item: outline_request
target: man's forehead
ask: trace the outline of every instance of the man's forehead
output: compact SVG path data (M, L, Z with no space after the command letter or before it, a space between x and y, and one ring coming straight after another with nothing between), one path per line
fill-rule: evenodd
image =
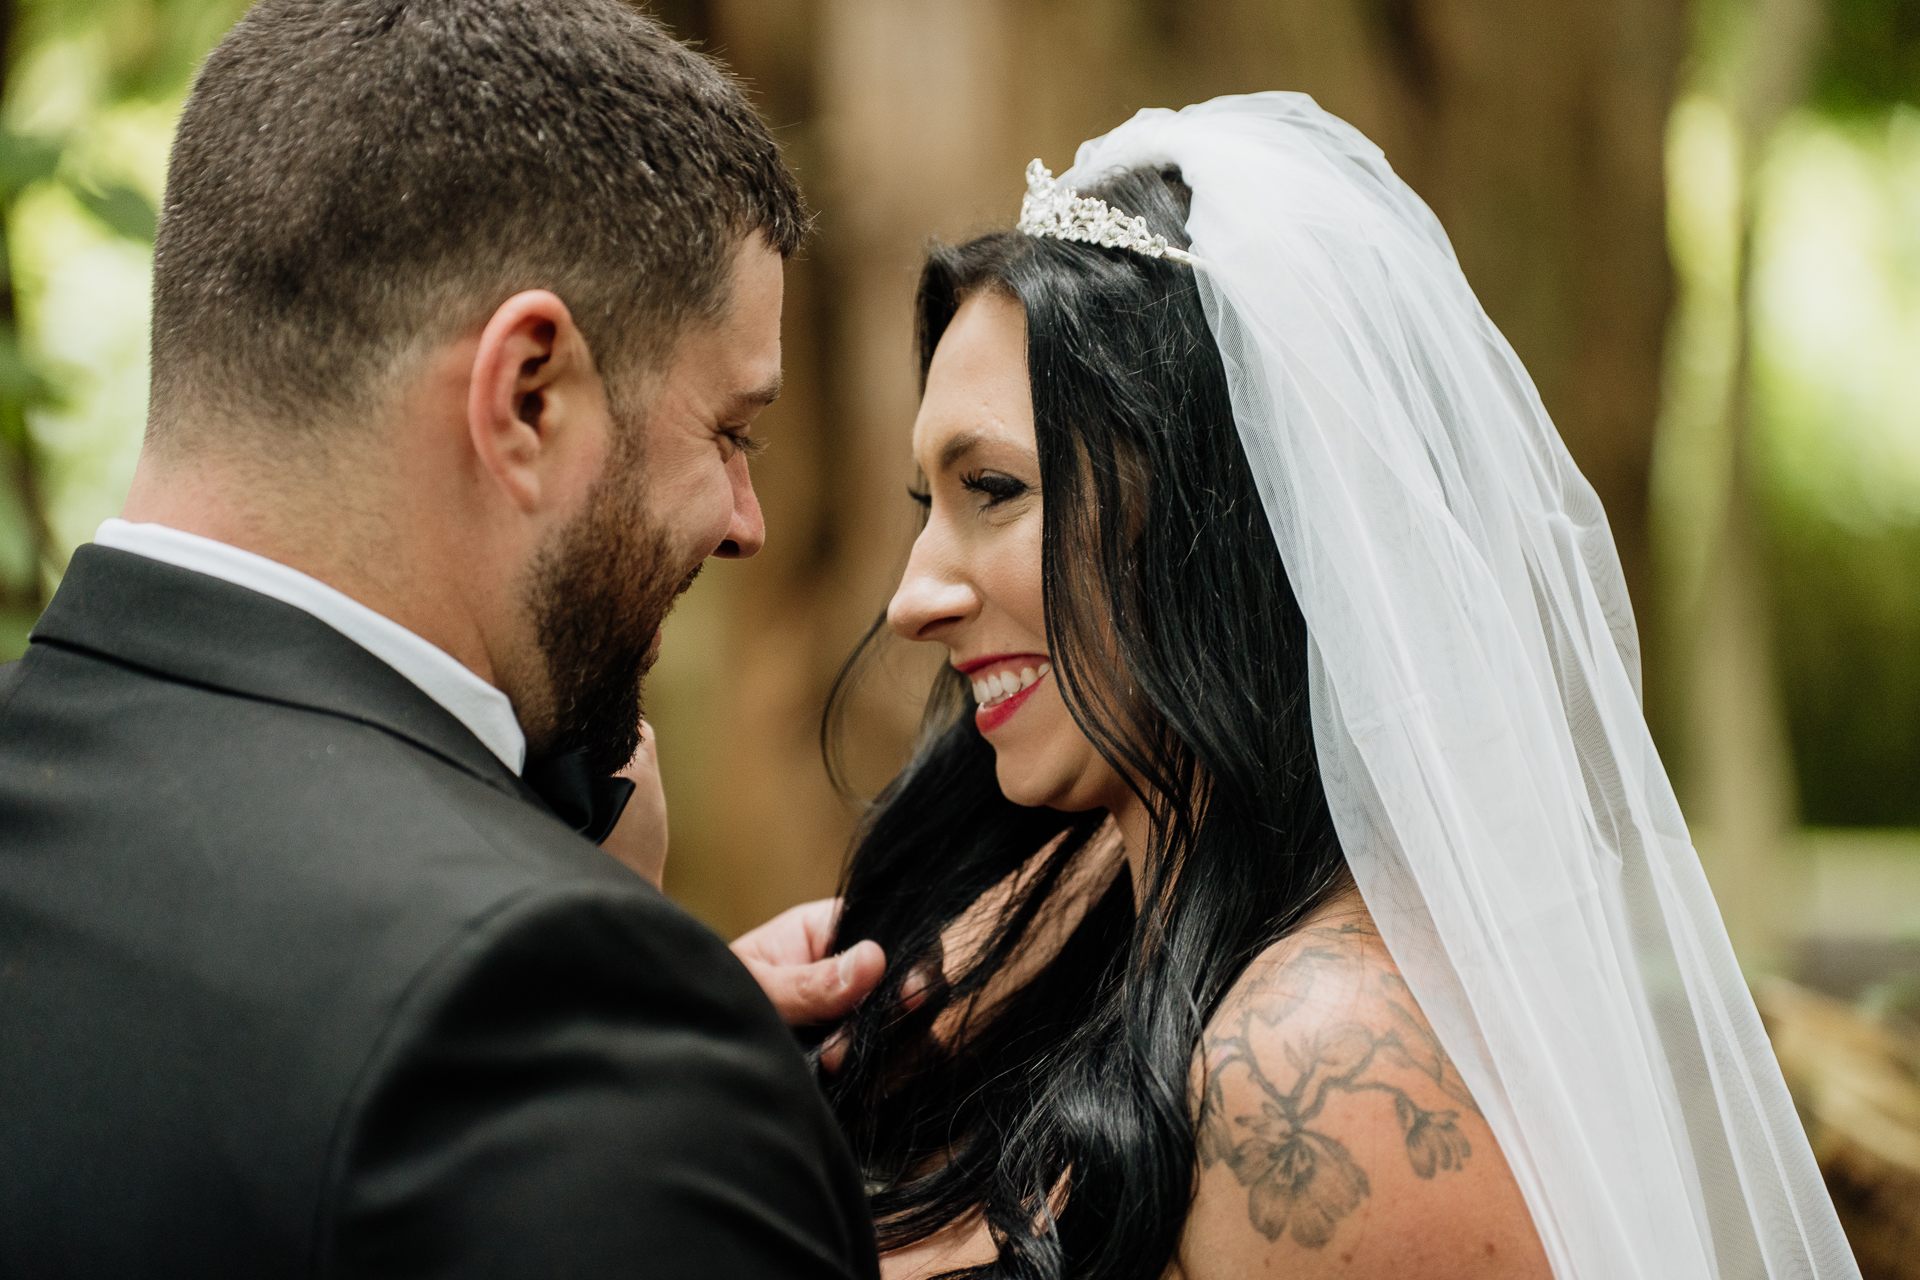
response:
M667 382L678 386L677 394L691 396L732 411L753 412L765 407L779 397L783 381L778 322L755 329L724 324L691 325L677 344L670 363Z
M742 246L734 264L727 311L716 335L728 370L730 385L725 389L735 400L754 408L763 407L779 395L781 376L781 314L784 295L784 260L765 245L758 231Z

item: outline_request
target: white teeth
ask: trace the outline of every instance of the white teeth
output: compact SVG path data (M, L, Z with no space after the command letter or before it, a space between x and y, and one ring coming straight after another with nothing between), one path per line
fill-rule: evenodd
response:
M1038 667L1023 667L1018 672L1007 670L993 673L972 682L972 692L977 705L994 703L1031 687L1051 672L1051 662L1041 662Z

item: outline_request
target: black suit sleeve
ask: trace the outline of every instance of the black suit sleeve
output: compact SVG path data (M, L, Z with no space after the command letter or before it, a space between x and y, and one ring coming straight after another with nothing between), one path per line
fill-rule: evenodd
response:
M785 1028L720 941L664 903L636 896L628 900L558 900L517 907L452 946L396 1016L394 1044L370 1069L363 1102L342 1129L328 1273L341 1276L472 1277L869 1277L877 1275L872 1232L854 1166Z

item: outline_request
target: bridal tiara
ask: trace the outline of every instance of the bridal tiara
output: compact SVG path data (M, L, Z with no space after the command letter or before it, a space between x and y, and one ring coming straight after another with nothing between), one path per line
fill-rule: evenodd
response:
M1037 157L1026 167L1028 189L1023 201L1017 229L1025 234L1127 249L1147 256L1163 258L1197 267L1201 261L1186 251L1170 244L1164 236L1150 232L1143 217L1130 217L1094 197L1083 197L1057 181Z

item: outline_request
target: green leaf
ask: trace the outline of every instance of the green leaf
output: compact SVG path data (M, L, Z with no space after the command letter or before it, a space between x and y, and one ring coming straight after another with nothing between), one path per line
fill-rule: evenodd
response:
M1813 76L1810 96L1815 105L1837 115L1871 114L1895 103L1920 104L1920 7L1907 0L1829 0L1824 46Z
M73 189L75 195L90 213L115 232L129 239L150 243L154 240L157 229L157 210L145 194L127 185L115 183L97 191L76 185Z
M27 409L60 402L55 389L22 350L12 326L0 320L0 447L25 448L24 416Z
M59 163L65 147L64 140L30 135L20 135L0 129L0 201L11 204L24 188L53 174Z
M29 496L25 489L28 467L26 458L14 444L0 441L0 616L8 606L17 606L36 594L39 563L39 549L35 535L35 521ZM15 652L0 652L0 662L19 655Z

